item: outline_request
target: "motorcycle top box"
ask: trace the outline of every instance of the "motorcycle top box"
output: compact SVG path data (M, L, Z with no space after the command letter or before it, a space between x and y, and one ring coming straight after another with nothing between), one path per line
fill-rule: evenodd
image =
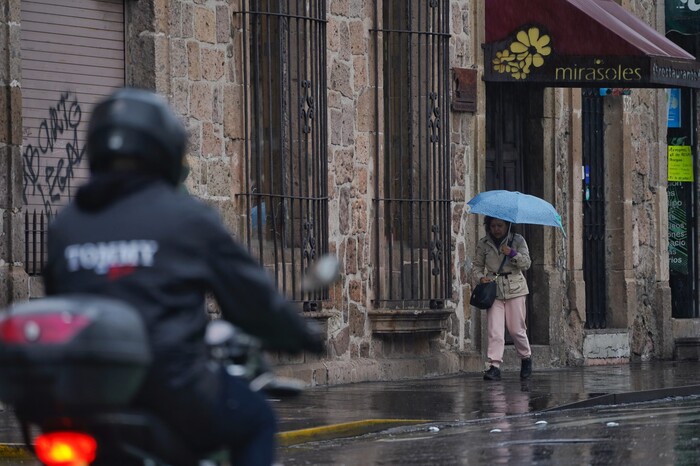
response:
M60 413L70 411L74 406L83 409L123 406L131 400L143 380L152 359L147 334L140 315L134 308L118 300L90 295L67 295L65 296L44 298L16 304L0 313L0 400L13 405L23 412L47 411Z

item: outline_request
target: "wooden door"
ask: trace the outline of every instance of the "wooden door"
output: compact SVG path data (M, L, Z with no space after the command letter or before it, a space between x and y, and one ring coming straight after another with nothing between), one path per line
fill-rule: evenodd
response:
M526 146L524 131L528 105L527 92L523 92L524 87L511 84L488 83L486 93L486 190L502 189L514 191L528 192L524 174L524 150ZM527 239L530 235L528 225L518 225L515 229ZM530 334L530 318L532 303L531 294L527 299L527 312L528 334ZM506 330L506 344L512 344L512 340ZM526 273L528 284L531 288L530 274Z
M522 92L517 92L516 86L509 84L492 84L487 84L486 125L487 136L486 141L486 190L501 189L523 191L523 180L522 159L524 114L525 104Z

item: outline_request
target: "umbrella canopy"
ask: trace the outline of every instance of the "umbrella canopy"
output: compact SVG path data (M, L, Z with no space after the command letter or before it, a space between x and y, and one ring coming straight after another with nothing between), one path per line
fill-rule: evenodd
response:
M514 191L500 190L490 190L479 194L467 202L467 213L482 214L517 224L533 224L559 227L565 233L561 220L561 217L550 203L538 197Z

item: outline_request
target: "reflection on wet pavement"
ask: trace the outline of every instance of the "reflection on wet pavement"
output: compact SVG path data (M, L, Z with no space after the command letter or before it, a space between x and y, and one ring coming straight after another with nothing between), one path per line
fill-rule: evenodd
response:
M582 367L540 371L536 370L532 380L521 382L517 372L504 372L501 382L484 382L481 373L434 379L365 383L309 389L296 399L287 399L275 404L283 431L365 419L393 418L404 419L429 419L439 421L467 420L535 412L588 399L593 396L700 384L700 362L653 362L614 366Z
M559 465L572 464L601 465L700 465L700 398L694 397L637 404L482 419L458 423L434 424L400 429L349 439L314 443L285 448L280 452L284 465L342 465L373 464L460 465L527 464Z
M651 362L629 365L569 368L552 370L535 370L533 378L523 383L516 372L504 372L501 382L484 382L480 372L444 378L356 384L308 389L299 398L273 402L283 431L370 419L430 419L439 430L433 433L425 426L412 430L395 430L354 440L337 440L283 449L284 464L508 464L700 464L700 403L696 399L692 404L646 405L642 410L612 407L541 413L546 409L588 399L596 395L649 390L700 384L700 362ZM0 443L22 442L12 414L3 410L0 414ZM643 455L650 455L654 462L643 460ZM547 424L534 424L544 419ZM607 422L619 423L608 427ZM490 433L494 428L502 431ZM23 464L18 462L0 464Z

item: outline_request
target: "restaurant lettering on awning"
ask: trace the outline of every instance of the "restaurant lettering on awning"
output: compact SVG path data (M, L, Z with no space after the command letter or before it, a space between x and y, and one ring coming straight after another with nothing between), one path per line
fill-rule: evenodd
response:
M611 0L530 0L526 3L519 0L486 0L486 22L485 67L484 79L488 81L534 83L557 87L700 87L700 63L691 55Z

